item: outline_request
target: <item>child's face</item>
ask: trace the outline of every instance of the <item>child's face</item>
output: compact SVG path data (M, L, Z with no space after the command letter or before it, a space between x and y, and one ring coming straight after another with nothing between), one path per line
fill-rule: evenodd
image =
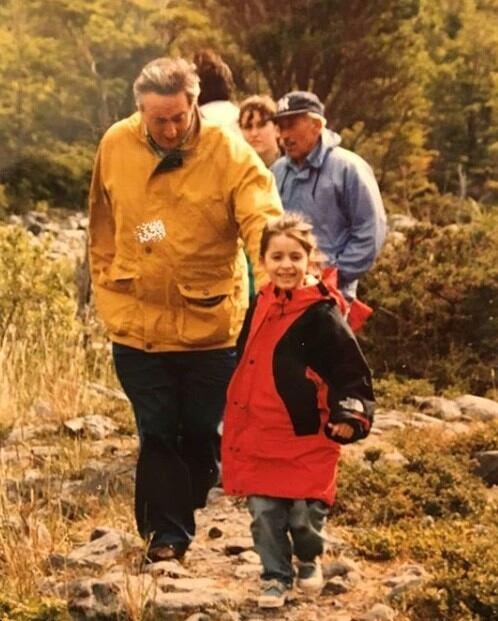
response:
M299 242L291 237L282 233L275 235L270 239L266 253L262 258L262 264L273 284L284 290L289 290L299 288L303 286L306 273L308 269L309 258L307 252Z

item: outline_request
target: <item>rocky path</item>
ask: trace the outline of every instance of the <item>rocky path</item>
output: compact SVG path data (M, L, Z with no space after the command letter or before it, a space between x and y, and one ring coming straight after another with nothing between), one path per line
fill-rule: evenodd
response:
M408 585L419 584L425 575L423 568L415 565L394 565L367 563L354 560L345 532L341 533L328 525L329 548L324 558L325 587L319 595L309 596L295 588L284 608L276 610L259 610L256 601L259 589L260 563L249 536L249 517L243 503L224 497L219 488L211 492L208 507L197 514L198 535L183 562L167 561L141 567L142 544L129 535L112 529L101 529L93 533L94 540L71 553L66 560L73 568L79 566L81 574L87 574L57 587L59 594L67 596L70 610L75 619L98 619L137 618L147 610L151 619L174 621L260 621L264 619L295 621L375 621L402 619L388 604L390 594Z
M8 542L12 539L14 554L20 554L18 533L27 533L33 545L47 552L38 568L37 589L44 594L63 598L74 620L257 621L406 621L407 617L394 608L393 596L423 584L429 578L423 567L406 559L377 563L357 559L353 551L354 533L329 521L326 528L328 547L323 561L325 585L320 595L309 596L295 589L284 608L273 610L259 610L256 603L261 568L249 535L249 517L244 501L226 497L218 487L211 491L207 508L197 512L198 534L183 562L171 561L144 566L144 543L135 536L132 515L133 475L136 456L136 437L122 434L113 418L94 415L55 424L48 405L37 404L36 425L13 429L0 448L0 484L5 491L3 506L12 510L1 526L2 542L8 553ZM436 398L417 399L405 410L379 410L370 438L344 450L343 459L362 460L368 448L382 446L382 459L399 462L405 459L390 442L391 430L432 427L453 433L464 433L473 422L498 419L498 403L467 395L453 401ZM482 455L481 474L490 484L498 483L498 451L490 451ZM52 523L57 512L68 529L62 537L44 525ZM15 509L29 505L31 514L13 518ZM109 399L123 399L113 390L107 395ZM69 438L78 439L76 444L68 445Z

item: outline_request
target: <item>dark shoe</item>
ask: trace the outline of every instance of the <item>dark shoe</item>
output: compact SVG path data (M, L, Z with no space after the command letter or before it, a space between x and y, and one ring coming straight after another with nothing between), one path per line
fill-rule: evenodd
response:
M149 548L146 555L146 562L150 563L154 563L167 560L181 560L184 556L186 552L186 548L183 546L176 546L172 544L158 545Z
M266 580L262 582L260 595L258 598L258 606L261 608L276 608L281 607L285 604L289 591L287 585L275 579L270 580Z

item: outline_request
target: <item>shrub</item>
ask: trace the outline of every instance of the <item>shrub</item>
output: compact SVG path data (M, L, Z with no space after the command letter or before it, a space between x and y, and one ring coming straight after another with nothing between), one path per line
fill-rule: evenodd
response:
M403 534L396 530L384 528L373 528L360 533L355 545L356 551L362 556L368 560L377 561L387 561L396 558L400 551L403 538Z
M470 474L473 463L472 458L477 451L497 447L498 423L494 422L472 430L467 434L447 439L437 434L422 430L399 433L393 439L409 463L404 466L387 465L378 460L379 451L372 447L365 452L370 466L348 461L343 463L339 479L338 500L332 512L334 522L352 526L355 534L352 543L357 553L368 560L383 561L403 558L422 563L429 575L428 582L422 587L396 595L393 603L404 611L412 621L495 621L498 617L498 505L488 502L484 485Z
M407 546L407 551L423 562L431 574L431 580L427 587L417 592L409 593L401 598L401 603L414 621L424 621L428 619L439 621L493 621L498 618L498 542L497 511L496 507L485 512L478 524L454 520L441 522L433 529L405 529Z
M393 374L389 374L385 376L375 380L375 392L377 404L382 407L390 407L395 408L406 402L412 395L423 396L430 396L434 395L434 387L427 379L410 379L402 376L398 377Z
M1 619L7 621L69 621L69 616L67 610L66 604L60 600L44 598L40 601L17 603L10 599L0 595L0 611Z
M65 207L79 210L85 206L90 178L92 157L94 148L83 145L58 145L53 152L26 152L1 172L0 181L5 189L5 201L8 205L9 209L17 213L23 213L32 208L38 202L45 201L55 207Z
M484 395L492 386L492 373L498 349L498 246L495 240L495 232L498 227L498 215L490 212L469 224L439 228L424 223L407 231L405 243L388 244L375 269L364 278L362 296L374 307L375 313L367 325L363 338L366 354L378 378L389 374L416 379L426 379L439 391L456 386L461 390Z
M472 475L472 455L464 450L453 451L458 441L449 441L425 431L412 430L398 434L397 443L407 462L404 466L381 462L377 463L376 454L371 451L367 453L371 466L355 461L343 461L339 475L337 500L332 510L333 520L339 523L355 526L379 527L393 525L405 519L418 519L428 516L438 519L470 517L478 516L486 505L485 486L478 478Z
M463 434L454 439L451 443L451 452L456 457L472 458L478 453L482 451L498 450L498 420L489 421L473 430L473 433Z
M20 227L9 226L0 228L0 341L9 335L13 338L31 340L33 348L41 342L45 324L57 325L59 339L74 334L76 327L74 294L71 288L72 277L69 266L63 261L56 261L49 259L48 242L42 243Z
M375 465L371 468L352 464L344 464L339 478L338 498L332 510L333 520L341 524L373 526L382 526L394 524L403 519L430 516L437 518L453 516L469 517L477 515L485 504L484 487L458 464L458 460L448 456L424 454L417 456L408 456L409 461L406 466L398 467L387 464Z

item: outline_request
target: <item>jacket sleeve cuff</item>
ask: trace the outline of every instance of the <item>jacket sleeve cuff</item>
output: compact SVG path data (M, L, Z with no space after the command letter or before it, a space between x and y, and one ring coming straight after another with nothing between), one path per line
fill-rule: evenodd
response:
M346 423L352 427L353 433L350 438L341 438L333 435L331 430L327 425L325 428L325 435L329 438L340 444L348 444L366 438L369 434L372 422L373 408L373 404L366 404L362 401L355 399L347 399L347 404L354 407L341 407L341 401L335 411L330 414L329 423L334 424Z

